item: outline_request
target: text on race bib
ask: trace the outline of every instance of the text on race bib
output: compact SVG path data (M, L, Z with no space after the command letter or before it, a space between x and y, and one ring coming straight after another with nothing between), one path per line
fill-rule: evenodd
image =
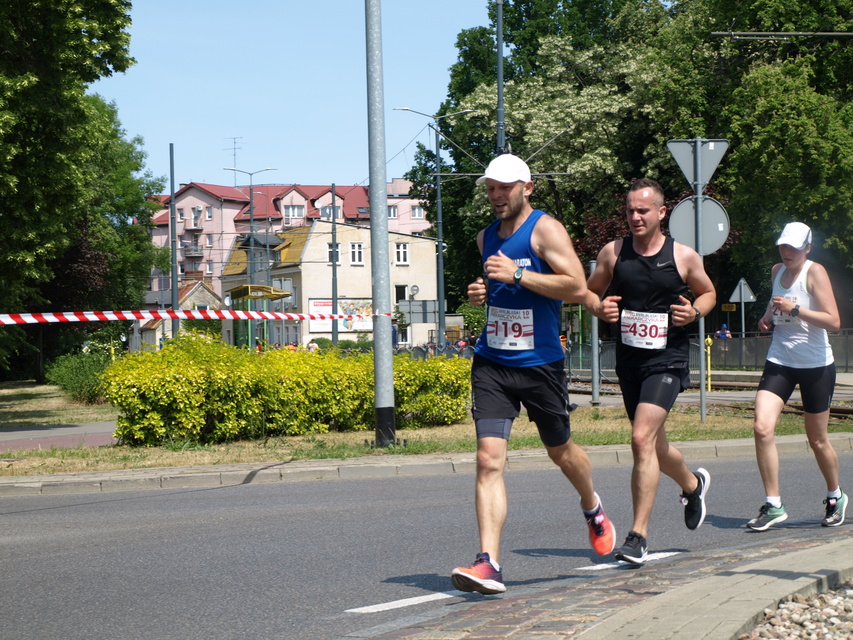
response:
M508 309L490 306L489 311L486 330L487 343L490 348L506 350L532 350L534 346L534 332L533 309Z
M668 313L655 313L641 312L625 309L621 312L620 331L622 343L633 347L647 349L662 349L666 347L668 332Z

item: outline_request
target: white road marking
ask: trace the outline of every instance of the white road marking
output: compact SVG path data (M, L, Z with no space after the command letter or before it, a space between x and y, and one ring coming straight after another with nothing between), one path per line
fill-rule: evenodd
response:
M581 571L596 571L622 566L630 563L617 561L615 562L598 564L577 568ZM665 558L679 554L679 552L661 552L659 553L651 553L646 556L646 562Z
M374 605L350 609L346 610L347 613L356 613L361 614L370 613L374 613L412 606L423 603L460 596L467 595L466 593L458 590L435 593L427 595L403 599L395 601ZM625 562L616 562L599 564L576 568L580 571L598 571L606 569L610 569L627 564ZM680 554L678 552L661 552L647 555L646 561L657 560Z
M466 595L464 591L452 590L454 591L435 593L417 597L403 599L386 603L363 607L346 610L349 613L373 613L411 606L422 603L437 600L455 597L462 595Z

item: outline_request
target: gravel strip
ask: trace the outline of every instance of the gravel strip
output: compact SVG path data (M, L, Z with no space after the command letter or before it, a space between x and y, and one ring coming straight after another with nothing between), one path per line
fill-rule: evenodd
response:
M770 639L786 640L794 639L848 640L853 637L853 582L845 582L833 590L807 597L800 594L794 594L781 603L777 610L764 609L765 617L762 623L749 633L740 635L737 640Z

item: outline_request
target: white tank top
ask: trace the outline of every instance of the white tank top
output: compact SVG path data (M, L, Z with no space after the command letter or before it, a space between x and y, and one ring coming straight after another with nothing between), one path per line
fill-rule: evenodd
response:
M827 366L834 361L832 350L825 329L811 326L800 317L793 317L789 314L774 310L773 318L774 328L772 340L768 353L767 360L774 363L793 368L813 368ZM783 266L779 271L773 283L772 296L781 296L791 301L802 309L815 309L815 302L807 288L807 273L813 262L807 259L792 286L786 289L781 284L782 276L787 269Z

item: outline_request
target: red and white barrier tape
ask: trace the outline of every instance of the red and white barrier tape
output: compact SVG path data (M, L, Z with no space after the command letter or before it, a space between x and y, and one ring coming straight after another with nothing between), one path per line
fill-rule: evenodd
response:
M208 320L212 319L300 320L360 319L381 316L392 316L391 312L368 315L355 314L351 315L339 314L296 314L276 312L221 310L170 310L97 311L40 313L0 314L0 325L51 323L140 320L173 319L185 319Z

